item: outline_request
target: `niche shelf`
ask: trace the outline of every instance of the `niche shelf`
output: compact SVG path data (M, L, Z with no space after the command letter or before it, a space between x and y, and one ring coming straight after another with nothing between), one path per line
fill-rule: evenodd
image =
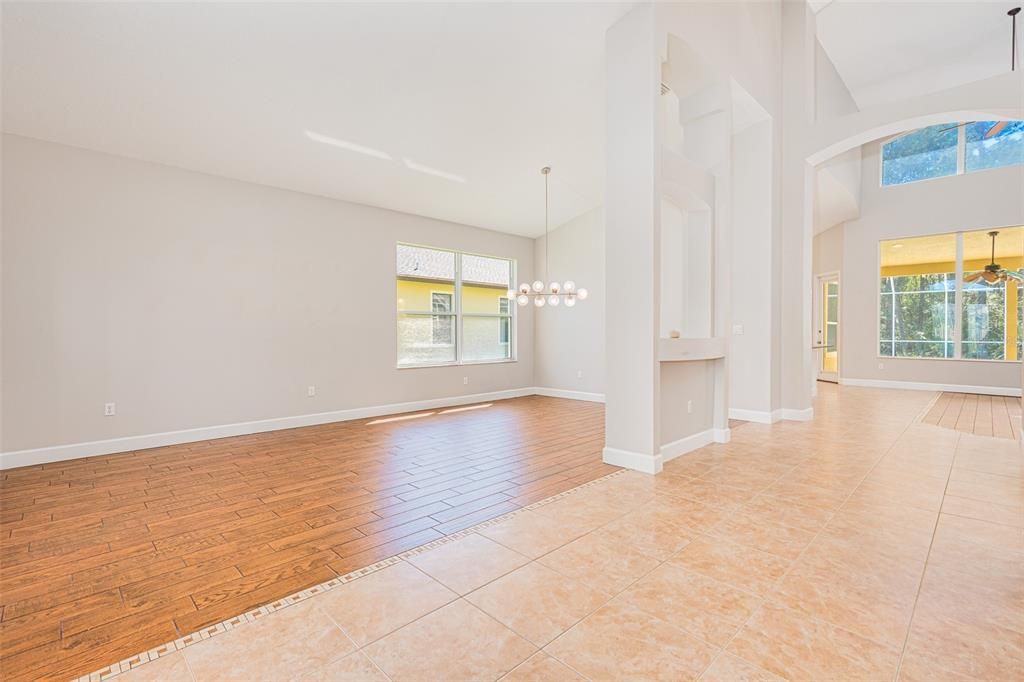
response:
M659 362L680 362L710 360L724 358L726 354L726 337L711 337L709 338L659 338L658 355Z

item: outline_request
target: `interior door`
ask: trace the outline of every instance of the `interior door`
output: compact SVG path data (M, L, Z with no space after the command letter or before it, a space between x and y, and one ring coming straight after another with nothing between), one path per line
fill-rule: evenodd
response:
M815 347L818 357L818 372L817 376L819 380L837 383L839 375L839 307L840 296L839 277L837 273L818 276L817 280L815 300Z

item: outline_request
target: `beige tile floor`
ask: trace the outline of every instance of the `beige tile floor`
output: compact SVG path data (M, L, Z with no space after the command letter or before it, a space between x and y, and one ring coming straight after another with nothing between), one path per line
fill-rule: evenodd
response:
M934 394L823 386L813 422L739 426L730 444L709 446L669 463L657 478L626 471L396 563L119 675L120 680L303 680L745 680L1024 680L1024 484L1021 452L1013 441L961 433L918 422Z

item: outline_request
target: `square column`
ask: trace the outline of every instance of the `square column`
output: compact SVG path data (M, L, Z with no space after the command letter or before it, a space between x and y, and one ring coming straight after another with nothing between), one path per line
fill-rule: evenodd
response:
M653 3L638 6L609 29L606 38L606 133L607 137L606 202L606 440L603 459L608 463L654 474L662 470L659 437L659 368L658 357L660 274L660 171L659 106L661 70Z

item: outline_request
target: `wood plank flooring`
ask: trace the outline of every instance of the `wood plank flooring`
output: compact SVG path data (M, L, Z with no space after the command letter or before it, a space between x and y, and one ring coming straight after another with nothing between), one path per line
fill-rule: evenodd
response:
M9 470L0 479L0 674L4 680L69 679L245 611L563 491L616 470L602 462L604 411L600 404L533 396L478 405L229 438Z
M1019 428L1021 412L1020 399L1015 397L1009 397L943 392L923 418L922 422L966 433L1015 440L1019 438Z

